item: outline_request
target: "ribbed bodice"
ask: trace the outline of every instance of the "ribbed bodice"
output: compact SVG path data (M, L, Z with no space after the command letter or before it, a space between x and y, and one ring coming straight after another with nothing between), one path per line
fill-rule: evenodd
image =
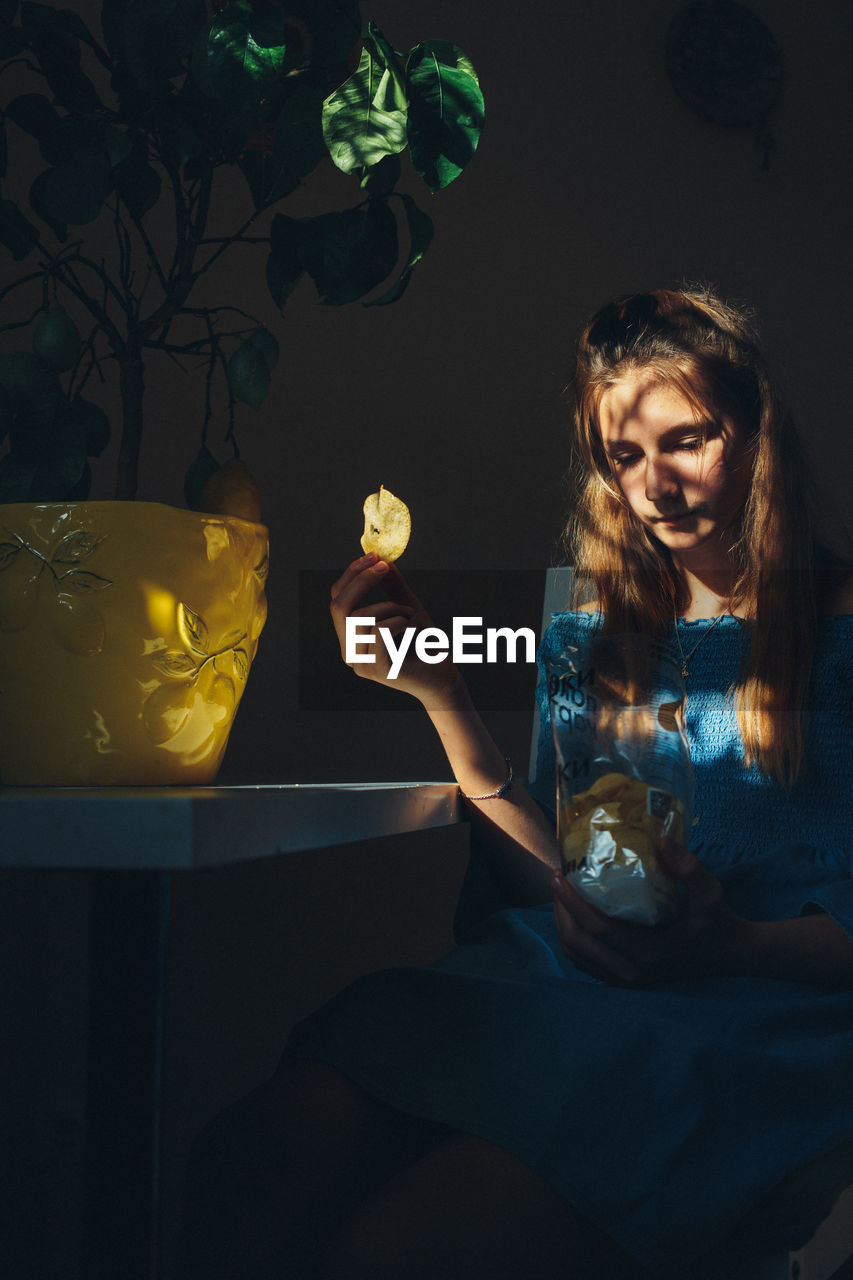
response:
M853 614L821 618L813 669L803 771L790 791L763 777L755 767L745 770L743 746L728 691L738 675L742 646L748 643L748 635L741 621L726 615L690 657L685 725L696 776L695 824L690 846L695 851L728 861L792 841L808 843L849 865L853 851ZM530 792L554 813L555 769L544 674L544 659L584 640L601 623L599 613L570 612L555 614L540 646L538 698L541 723L537 775ZM678 620L679 638L686 654L709 627L711 620Z

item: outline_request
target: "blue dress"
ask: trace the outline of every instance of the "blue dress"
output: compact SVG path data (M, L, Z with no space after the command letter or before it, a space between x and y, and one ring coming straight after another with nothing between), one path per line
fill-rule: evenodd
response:
M560 952L549 901L538 908L502 908L467 926L466 940L444 958L423 968L395 968L362 978L295 1030L286 1055L328 1060L391 1106L491 1140L517 1154L643 1265L664 1270L703 1256L790 1171L853 1137L853 994L802 982L736 977L673 981L635 990L609 986L578 971ZM737 673L744 628L732 617L724 618L691 657L686 723L697 780L693 850L721 882L732 909L753 920L793 918L810 908L826 911L853 936L853 615L821 619L807 726L807 769L790 794L743 767L742 742L726 694ZM598 614L555 614L540 647L539 707L543 726L534 796L553 816L555 783L542 662L598 625ZM708 624L678 621L686 653Z

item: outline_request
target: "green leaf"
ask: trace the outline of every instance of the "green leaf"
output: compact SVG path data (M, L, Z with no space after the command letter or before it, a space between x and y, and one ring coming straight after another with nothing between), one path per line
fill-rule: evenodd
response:
M31 485L38 465L34 459L22 458L13 453L7 453L0 461L0 503L28 502Z
M101 11L101 28L107 49L116 61L121 62L126 59L125 40L125 32L127 0L102 0Z
M264 326L260 326L246 338L245 343L258 353L266 364L268 370L271 374L277 364L280 353L279 343L272 333Z
M429 41L417 45L410 53L407 63L407 76L410 100L408 123L408 136L413 162L417 171L433 191L445 187L459 175L476 150L484 120L484 103L474 68L465 53L447 41Z
M255 48L284 53L286 46L286 20L276 0L272 3L268 0L230 0L227 11L240 12Z
M327 305L344 305L362 298L388 276L395 266L399 249L396 222L393 214L384 201L369 201L367 208L348 210L341 213L330 213L308 221L308 234L303 242L303 252L308 270L314 280L321 302Z
M384 156L402 151L407 144L406 111L400 107L395 88L396 81L393 73L378 62L365 43L357 70L334 92L325 100L323 107L323 134L329 154L337 167L347 173L376 165Z
M315 83L299 83L288 93L275 118L271 148L268 152L255 150L244 151L238 162L247 179L257 208L265 208L281 199L297 188L304 177L311 173L327 155L322 132L322 91Z
M46 134L40 139L40 150L45 159L52 165L56 165L75 156L81 151L94 150L103 144L104 133L102 123L83 116L69 115L58 119L57 127L52 133Z
M38 232L12 201L0 200L0 241L11 253L15 260L20 261L30 253L38 240Z
M84 151L61 163L40 176L30 193L30 200L36 212L52 225L65 223L84 225L96 219L113 185L112 176L106 156L103 152Z
M43 95L33 93L20 95L11 101L6 109L6 114L21 128L39 141L44 156L45 146L49 147L51 142L55 138L60 127L60 118L49 99Z
M228 384L233 397L258 410L270 391L270 371L265 357L248 340L243 342L228 361L227 370Z
M261 100L269 95L274 84L284 73L287 56L284 31L284 17L281 11L244 0L231 0L227 7L216 16L209 29L207 52L207 91L227 106L228 118L260 115Z
M278 163L272 154L256 150L246 150L239 156L238 165L245 177L256 209L261 210L289 195L299 184L299 178L286 167Z
M18 28L11 27L0 30L0 61L5 61L21 53L28 48L28 40L26 34Z
M150 91L165 92L169 79L179 73L189 57L200 32L207 27L207 18L204 0L128 0L124 33L124 48L128 66L135 80Z
M270 250L266 270L267 285L277 307L281 310L290 294L305 272L305 265L301 249L303 227L301 221L277 213L272 222L270 232Z
M408 286L413 268L420 262L429 246L433 237L434 228L432 220L419 208L410 196L400 193L406 214L410 241L409 254L405 265L400 275L390 290L377 299L367 301L362 305L369 306L388 305L398 300Z
M54 303L41 317L36 327L33 337L33 352L47 367L58 372L64 372L72 368L76 361L81 347L81 339L77 326L61 305Z
M206 445L202 445L198 453L188 468L184 478L184 490L185 500L190 510L201 510L201 494L207 482L219 469L218 463Z
M32 38L32 49L41 66L55 102L72 112L92 116L102 109L100 98L91 81L80 66L80 46L76 37L62 30L61 25L46 19L38 28ZM41 8L45 6L24 5L22 10ZM55 11L47 10L55 18Z
M55 20L56 26L74 37L91 48L100 62L108 69L111 65L108 59L104 57L103 51L83 21L77 13L69 9L64 9L57 12Z
M99 457L109 442L111 434L109 420L101 408L95 404L76 395L68 406L66 412L67 418L83 435L86 455L90 457Z
M148 162L144 143L137 141L128 157L115 167L113 173L116 189L133 216L140 218L157 203L161 192L161 179L159 174Z
M319 63L330 68L338 64L346 64L361 35L362 23L359 0L295 0L287 5L287 11L304 22L314 40L314 55Z
M183 166L190 160L200 156L206 149L203 136L206 126L200 97L196 105L171 98L156 104L153 113L162 148L168 161L175 166ZM196 120L192 118L196 106Z
M364 38L364 45L377 65L382 69L382 74L374 99L374 105L384 110L406 113L408 105L405 77L405 72L396 53L379 28L372 22L368 22L367 28Z
M12 452L24 462L35 462L27 500L35 502L65 500L81 479L86 464L84 435L80 427L68 413L68 403L55 394L51 400L46 396L22 406L18 413L14 431Z
M48 371L39 359L30 351L20 350L0 354L0 384L4 387L16 409L41 397L45 389L48 378Z
M91 489L92 477L92 473L88 462L85 462L80 478L76 484L68 491L67 497L67 501L84 501L89 495Z
M104 141L107 157L110 167L114 169L124 161L131 153L133 149L133 142L126 132L111 125L107 125L104 129Z
M285 100L276 118L273 136L273 159L297 182L312 172L326 155L322 124L323 97L321 89L317 85L304 83L297 86Z
M29 196L29 202L31 207L51 228L60 241L65 241L68 237L68 228L65 222L54 219L48 211L42 196L43 191L49 184L50 175L54 170L46 170L35 179L30 189Z
M35 2L31 0L23 0L21 7L21 17L22 25L39 29L55 21L56 11L53 6Z
M387 155L375 165L365 171L360 184L361 189L365 191L367 195L380 198L390 195L400 177L401 171L399 154Z

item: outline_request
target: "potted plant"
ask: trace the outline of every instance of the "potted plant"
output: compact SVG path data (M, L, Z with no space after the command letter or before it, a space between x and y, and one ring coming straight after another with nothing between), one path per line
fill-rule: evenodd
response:
M325 304L385 306L400 298L431 241L433 224L409 194L395 192L404 149L431 191L456 178L477 148L484 107L474 68L449 41L424 41L402 58L371 22L362 34L358 0L103 0L99 33L68 8L0 0L0 180L6 180L10 147L37 146L42 160L25 202L0 197L0 254L22 265L0 292L0 604L0 780L5 783L210 781L218 768L265 617L266 538L253 481L240 461L236 438L239 415L264 403L279 355L276 336L242 308L199 301L199 280L209 298L225 255L245 253L280 309L305 274ZM170 374L172 360L196 369L203 411L201 441L181 459L188 512L135 499L147 382ZM356 186L353 206L310 217L289 217L280 206L329 156ZM117 383L121 415L114 502L89 502L90 459L110 441L111 423L87 392L93 378ZM240 172L241 192L229 202L231 230L215 236L209 230L214 178L225 166ZM207 439L218 411L228 419L223 440L233 456L221 467Z

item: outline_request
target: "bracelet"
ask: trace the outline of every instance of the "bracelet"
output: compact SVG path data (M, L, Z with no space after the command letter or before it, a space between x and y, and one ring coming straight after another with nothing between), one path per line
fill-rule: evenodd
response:
M478 801L500 798L507 794L511 790L514 780L514 774L511 763L508 757L505 757L506 769L507 770L505 779L501 786L494 791L483 795L479 795L475 796L467 795L459 788L459 794L463 800Z

